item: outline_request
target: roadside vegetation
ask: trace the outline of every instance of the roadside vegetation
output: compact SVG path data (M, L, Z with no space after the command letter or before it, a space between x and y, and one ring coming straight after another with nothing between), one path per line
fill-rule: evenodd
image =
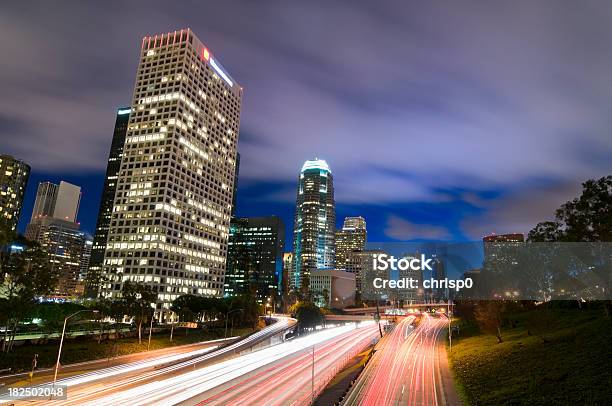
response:
M452 349L449 355L459 391L466 405L494 405L511 404L550 405L556 404L597 405L609 404L612 385L612 345L612 319L605 316L602 303L591 303L580 308L576 302L551 302L540 306L512 303L501 315L499 333L495 323L466 315L465 304L459 326L459 333L454 336Z

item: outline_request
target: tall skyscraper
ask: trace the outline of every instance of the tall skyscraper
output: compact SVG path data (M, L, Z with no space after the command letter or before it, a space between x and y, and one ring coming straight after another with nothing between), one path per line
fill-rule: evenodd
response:
M112 140L108 158L105 179L101 197L100 204L90 257L89 266L82 275L85 281L85 292L88 297L97 297L100 285L100 279L108 235L108 231L110 223L117 183L123 152L128 124L131 110L130 107L124 107L117 110L116 118Z
M29 240L36 241L40 241L42 229L48 226L52 220L61 220L66 223L75 224L74 228L78 230L80 226L76 223L81 197L81 188L77 186L61 180L59 185L48 182L40 182L38 188L30 222L26 229L25 235Z
M333 181L332 173L327 163L323 160L316 159L307 161L303 165L298 181L298 186L294 227L294 258L295 264L293 277L289 285L294 289L308 290L309 277L312 271L327 269L333 269L335 262L335 207Z
M69 222L76 222L77 214L80 206L81 188L77 186L61 180L59 186L50 182L41 182L38 187L34 208L32 213L31 222L37 218L46 217L51 217Z
M0 155L0 220L4 220L12 231L16 229L23 203L24 196L30 172L30 166L24 162L17 159L9 155Z
M364 217L346 217L344 221L342 230L336 230L335 238L336 250L335 248L336 260L336 268L352 272L354 271L350 268L349 253L364 251L367 237L366 224Z
M123 282L130 280L148 284L158 295L158 314L169 308L171 301L183 294L221 296L223 292L229 226L232 203L242 92L242 88L227 72L216 57L189 29L143 37L125 145L118 178L104 262L105 283L102 292L105 297L120 297Z
M235 218L231 220L226 274L225 279L225 296L235 296L251 292L255 294L260 302L273 294L281 291L285 229L282 220L276 216L269 217Z
M83 251L85 247L85 236L76 220L77 218L81 195L80 187L63 181L58 185L48 182L40 182L38 189L31 220L26 229L25 235L29 240L38 242L43 250L49 255L51 266L59 273L59 280L57 285L54 289L54 296L67 297L78 295L77 286L83 258Z
M233 194L232 205L231 218L235 217L237 202L238 179L239 177L240 159L240 155L238 152L236 155L236 161L235 170L234 181Z

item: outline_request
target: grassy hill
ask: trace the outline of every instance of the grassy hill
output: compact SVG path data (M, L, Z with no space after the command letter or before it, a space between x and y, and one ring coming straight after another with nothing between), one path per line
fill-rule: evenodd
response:
M456 381L465 403L471 405L603 405L612 403L612 319L605 318L603 310L559 309L552 308L532 310L509 315L510 323L502 330L503 342L498 344L495 336L480 333L474 325L464 324L460 336L454 339L450 358Z

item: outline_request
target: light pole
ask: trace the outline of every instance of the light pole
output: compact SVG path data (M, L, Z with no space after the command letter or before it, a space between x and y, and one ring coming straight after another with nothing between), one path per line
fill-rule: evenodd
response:
M315 378L315 348L313 344L312 349L312 360L311 379L311 399L312 403L310 404L314 404L315 398L314 380Z
M243 309L241 308L237 309L236 309L226 312L225 329L225 339L227 339L227 335L228 321L229 315L235 312L243 311Z
M91 312L96 313L100 312L98 310L94 310L84 309L85 310L80 310L66 317L64 321L60 344L58 352L57 361L55 365L53 384L53 388L55 386L57 377L58 370L60 362L61 354L65 332L66 327L68 319L69 319L78 314L84 312Z
M147 351L149 351L151 342L151 338L152 328L154 317L155 312L154 311L151 317L149 333L148 340L148 344Z

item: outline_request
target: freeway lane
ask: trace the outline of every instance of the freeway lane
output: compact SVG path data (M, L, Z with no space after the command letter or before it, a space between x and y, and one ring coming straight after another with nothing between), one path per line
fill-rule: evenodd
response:
M240 337L231 337L227 339L220 339L177 346L142 352L110 358L89 361L71 364L61 365L58 375L60 379L70 377L90 371L99 371L103 369L116 370L120 370L122 366L129 365L136 367L139 365L155 365L183 358L189 358L211 350L226 343L236 341ZM17 374L0 376L0 384L7 386L29 383L29 378L28 373L21 373ZM36 370L34 377L36 384L40 384L53 381L54 368L46 368Z
M199 353L185 360L183 356L178 359L163 359L161 363L154 360L142 361L148 365L144 366L140 363L129 364L112 368L106 368L93 372L82 374L59 380L57 384L68 385L68 400L28 402L27 404L78 405L127 389L140 386L161 379L175 376L179 376L187 371L192 371L215 362L234 356L239 352L247 349L267 338L279 333L295 325L296 321L290 318L281 316L275 316L276 322L256 333L228 346L209 353Z
M372 340L378 337L378 327L369 322L367 327L349 331L335 338L314 347L314 389L313 385L313 358L312 347L300 352L284 358L275 363L256 370L239 378L196 397L184 404L194 404L196 400L200 400L199 405L213 405L217 406L228 405L307 405L311 403L313 393L316 397L342 368L357 354L372 343Z
M441 371L439 353L442 343L440 339L448 322L447 317L433 317L424 312L420 323L415 329L411 325L411 318L407 318L400 322L381 344L381 346L359 378L346 400L344 405L438 405L455 404L457 398L452 388L446 382L443 386L442 376L448 374L447 370ZM446 363L443 368L448 368Z
M191 404L203 400L199 397L204 394L203 399L211 396L207 393L219 387L225 388L232 382L265 367L271 368L275 365L284 365L296 355L302 355L314 346L322 346L320 354L322 361L319 365L319 386L323 381L325 374L329 374L329 380L335 372L331 367L328 343L342 340L343 346L332 347L337 354L345 353L349 355L348 349L353 346L357 347L362 344L352 345L362 340L366 343L376 335L377 329L373 322L365 322L357 331L354 325L326 329L280 344L191 371L184 371L169 378L159 379L125 390L115 390L105 396L99 396L81 404L92 405L156 405ZM284 391L284 395L293 395L289 392L297 393L309 403L310 399L310 390L299 392L298 387L286 381L282 388L275 388ZM247 399L244 403L258 404ZM302 367L301 379L305 378ZM342 361L334 356L335 362Z

